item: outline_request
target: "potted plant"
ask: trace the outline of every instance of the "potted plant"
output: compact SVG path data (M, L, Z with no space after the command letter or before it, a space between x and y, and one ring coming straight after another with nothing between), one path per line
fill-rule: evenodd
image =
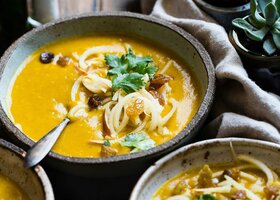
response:
M239 54L251 78L252 78L264 88L277 93L280 93L280 26L280 0L251 0L250 10L251 14L243 18L237 18L232 21L233 27L229 34L230 41L234 46Z
M231 27L231 24L232 20L238 17L243 17L250 13L250 0L194 0L195 3L203 10L211 16L228 31Z

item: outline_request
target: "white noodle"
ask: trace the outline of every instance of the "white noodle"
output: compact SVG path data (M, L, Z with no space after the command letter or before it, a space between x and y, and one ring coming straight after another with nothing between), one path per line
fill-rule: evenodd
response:
M229 193L231 190L231 185L229 184L224 186L218 187L207 188L197 189L193 189L197 192L212 193Z
M73 52L72 55L74 58L75 59L78 61L80 57L77 52Z
M85 87L90 91L94 93L100 94L101 93L106 93L110 88L111 90L112 84L111 80L107 79L101 77L96 74L87 74L87 75L82 77L82 82Z
M256 177L252 175L245 172L242 172L241 170L240 175L241 177L246 179L250 181L255 181L258 179Z
M117 132L119 132L123 130L123 128L127 126L129 119L129 118L126 113L127 112L123 112L123 119L120 124L117 130Z
M238 190L244 190L246 193L246 195L249 199L254 200L261 200L261 198L259 197L251 191L247 189L247 188L240 184L230 177L226 175L225 174L225 179L233 186Z
M190 200L190 198L186 196L182 195L175 195L177 196L173 196L166 199L167 200Z
M80 56L79 60L79 64L82 69L86 70L89 66L85 62L88 57L92 55L98 54L109 53L120 53L124 54L125 52L125 48L124 50L123 46L117 44L113 46L99 46L88 49Z
M81 75L75 82L72 87L71 92L71 99L72 101L76 101L76 96L80 85L83 77Z
M69 117L73 119L73 118L78 117L77 114L80 110L84 109L88 109L88 106L86 104L80 103L78 104L71 109L70 110L68 114Z
M171 60L170 59L160 72L160 74L164 74L169 68L170 67L172 62L174 61Z
M177 109L177 101L175 99L171 98L170 101L172 104L172 108L168 114L164 116L161 122L161 126L165 125L173 115Z
M272 172L267 166L267 165L260 161L256 159L246 155L238 155L237 158L239 160L248 162L252 164L253 164L259 168L266 174L267 180L267 184L271 184L274 180L274 177Z

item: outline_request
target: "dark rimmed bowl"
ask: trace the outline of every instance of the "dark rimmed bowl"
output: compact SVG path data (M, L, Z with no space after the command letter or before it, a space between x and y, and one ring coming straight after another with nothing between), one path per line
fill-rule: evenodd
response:
M190 69L197 78L200 85L203 98L198 111L189 124L175 137L169 141L161 145L146 151L135 153L105 158L82 158L63 156L53 152L49 153L46 162L56 168L67 172L85 176L104 177L127 175L134 173L141 173L151 163L157 158L187 143L190 143L197 131L203 123L208 113L213 100L215 76L213 65L207 52L195 38L178 27L166 21L143 15L124 12L115 12L111 13L98 13L76 16L44 25L29 32L16 41L5 53L2 58L0 64L0 114L1 120L9 135L12 136L15 142L26 149L35 143L31 140L16 127L7 115L7 108L6 97L8 93L11 80L17 69L26 57L30 55L35 50L48 43L65 37L89 33L120 33L130 35L136 35L147 39L159 44L159 45L172 51L180 57L188 64Z
M234 149L237 154L245 154L253 156L262 161L277 172L280 173L280 145L269 142L266 142L258 140L239 138L226 138L222 139L217 139L207 140L188 145L181 148L157 161L154 165L147 169L145 173L141 177L134 188L129 200L142 200L151 199L152 196L164 183L180 173L189 169L203 166L205 164L233 163L234 160L230 146L231 142Z
M250 78L252 79L265 90L273 92L280 95L280 56L267 56L257 52L255 52L245 47L242 43L242 38L244 41L245 34L241 34L241 31L233 29L229 33L229 38L232 44L235 48L241 58L244 65L248 73ZM243 18L246 19L247 17Z
M38 165L31 169L26 169L23 164L23 160L25 153L23 150L4 140L0 139L0 171L4 176L8 177L16 183L28 196L32 200L54 200L54 196L51 184L45 172L42 167Z
M249 14L250 12L250 3L247 3L243 5L234 7L219 7L211 4L203 0L194 0L195 3L203 10L212 17L221 25L228 31L231 29L231 23L233 19L243 17Z

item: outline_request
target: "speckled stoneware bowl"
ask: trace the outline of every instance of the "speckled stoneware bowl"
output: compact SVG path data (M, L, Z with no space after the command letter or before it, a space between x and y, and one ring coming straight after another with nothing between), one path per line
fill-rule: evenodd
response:
M137 183L131 195L130 200L146 200L151 198L152 196L162 184L179 173L190 168L202 166L206 164L228 163L233 161L232 155L230 147L230 141L233 145L233 147L237 154L248 154L261 160L273 169L280 172L280 145L275 144L273 143L256 140L239 138L227 138L225 139L216 139L208 140L188 145L177 150L159 160L145 172Z
M194 0L195 3L203 10L211 16L221 25L228 31L229 31L232 26L232 24L231 23L233 19L243 17L249 14L250 12L250 4L249 2L243 5L232 7L223 7L215 6L209 3L208 3L204 0ZM218 2L219 0L215 1Z
M21 149L17 147L10 143L0 139L0 173L8 177L19 185L26 193L31 200L54 200L54 196L51 184L45 172L41 166L37 166L32 169L28 169L24 168L23 163L23 159L25 152Z
M89 33L119 33L129 35L136 35L152 41L174 52L185 61L198 79L203 97L203 99L198 111L190 123L173 139L161 145L146 151L135 153L105 158L80 158L65 156L50 152L46 160L50 164L54 167L68 172L86 176L105 177L128 175L132 173L142 173L145 168L157 158L185 144L190 142L208 114L213 97L215 76L213 65L207 52L195 38L178 27L166 21L143 15L124 12L116 13L98 13L72 17L67 19L44 25L29 32L16 41L5 53L0 62L0 114L1 120L8 132L9 136L13 136L16 143L26 149L30 147L34 142L24 135L13 123L6 114L7 110L6 97L8 93L8 87L17 69L27 56L37 49L46 44L55 40L71 36Z

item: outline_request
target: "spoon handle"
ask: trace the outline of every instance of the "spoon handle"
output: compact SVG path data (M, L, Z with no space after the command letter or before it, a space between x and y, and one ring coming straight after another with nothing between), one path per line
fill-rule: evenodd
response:
M47 134L43 137L30 148L27 152L26 157L25 155L24 165L27 169L28 168L32 167L38 164L48 153L56 142L59 137L64 129L70 121L70 119L66 118L65 119Z

